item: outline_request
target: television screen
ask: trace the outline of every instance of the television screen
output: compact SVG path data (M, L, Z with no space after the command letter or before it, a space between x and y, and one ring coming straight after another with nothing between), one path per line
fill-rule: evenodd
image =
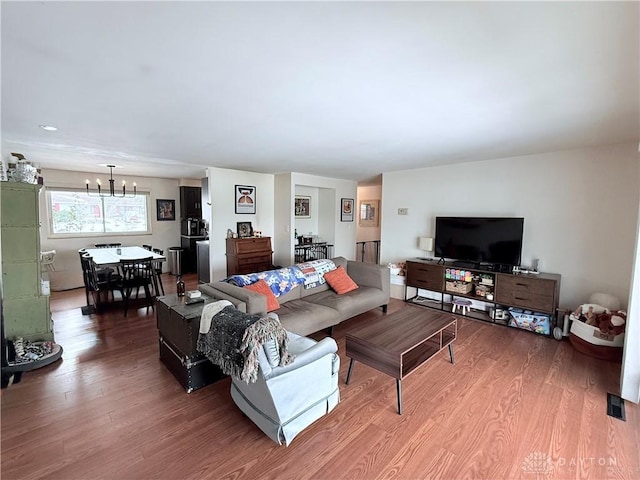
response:
M524 218L488 217L436 217L435 252L437 257L473 262L512 265L520 265L522 245Z

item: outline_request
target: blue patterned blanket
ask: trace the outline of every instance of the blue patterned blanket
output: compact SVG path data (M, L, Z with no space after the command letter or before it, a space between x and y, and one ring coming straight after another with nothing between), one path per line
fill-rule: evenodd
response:
M223 281L242 287L253 284L262 279L267 283L276 297L285 294L297 286L305 283L305 276L300 268L295 266L243 275L233 275L227 278Z
M336 269L335 264L330 260L323 259L321 260L315 260L279 269L260 272L242 275L233 275L223 280L225 282L234 284L241 287L255 283L261 279L265 281L276 297L278 297L287 293L298 285L304 285L305 289L312 288L326 283L324 277L324 273Z

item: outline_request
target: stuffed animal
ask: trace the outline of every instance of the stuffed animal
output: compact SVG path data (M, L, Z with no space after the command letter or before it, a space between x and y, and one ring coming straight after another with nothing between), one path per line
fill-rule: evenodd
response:
M596 304L583 304L576 309L570 316L571 320L579 320L584 322L589 325L596 326L597 322L596 318L598 314L610 312L606 308L600 305Z
M619 335L625 331L626 317L626 312L622 311L614 311L610 313L602 313L597 315L597 325L601 332L612 335Z

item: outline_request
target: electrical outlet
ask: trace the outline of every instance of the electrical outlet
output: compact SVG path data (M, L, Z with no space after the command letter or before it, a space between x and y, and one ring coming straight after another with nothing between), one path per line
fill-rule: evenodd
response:
M399 216L400 215L408 215L408 208L398 208L397 212Z

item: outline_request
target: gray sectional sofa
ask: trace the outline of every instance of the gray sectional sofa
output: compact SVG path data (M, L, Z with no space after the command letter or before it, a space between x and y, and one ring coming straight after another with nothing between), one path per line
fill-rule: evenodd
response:
M339 296L326 284L307 289L302 286L296 287L284 295L277 298L281 308L275 311L285 329L303 336L334 326L345 320L380 306L385 313L390 297L390 276L388 267L346 260L343 256L331 259L337 266L341 265L360 288ZM199 289L206 295L229 300L240 309L244 307L249 314L266 314L266 296L229 283L219 282L199 285Z

